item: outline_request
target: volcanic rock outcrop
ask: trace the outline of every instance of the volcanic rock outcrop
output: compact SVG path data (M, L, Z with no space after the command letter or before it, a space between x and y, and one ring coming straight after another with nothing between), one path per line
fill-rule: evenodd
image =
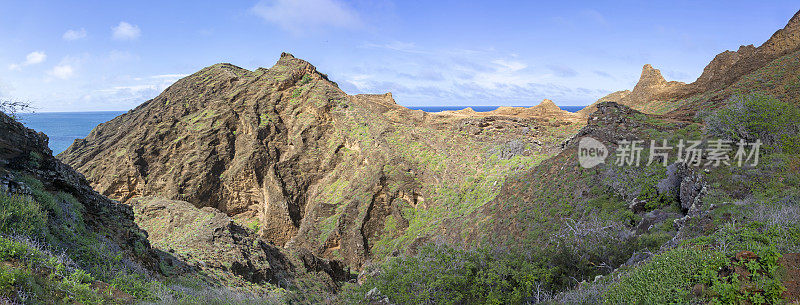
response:
M239 223L254 227L263 238L279 246L307 250L327 258L344 260L348 265L358 267L367 259L409 249L447 228L441 218L458 218L487 202L498 190L505 176L532 166L558 150L558 144L584 123L548 102L532 108L475 115L433 114L396 105L391 94L349 96L310 64L284 52L273 68L250 71L228 64L215 64L176 82L157 97L94 129L85 139L78 140L58 157L86 175L98 192L126 203L137 197L156 196L217 209ZM552 119L553 112L561 118Z

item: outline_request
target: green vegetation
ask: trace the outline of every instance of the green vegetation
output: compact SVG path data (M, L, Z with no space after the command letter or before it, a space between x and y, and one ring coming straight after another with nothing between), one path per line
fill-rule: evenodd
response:
M111 297L103 291L94 291L90 285L94 282L95 278L63 257L54 255L48 251L43 249L34 241L23 239L16 240L5 237L0 237L0 259L3 263L0 267L0 295L10 300L24 300L28 303L35 304L69 304L75 302L83 304L100 304L109 302Z
M610 284L604 295L606 304L651 304L688 303L693 298L704 298L712 304L781 304L780 296L784 288L780 281L778 259L780 255L776 249L780 234L785 234L787 229L774 226L770 227L756 221L743 226L729 225L713 234L686 241L683 247L670 250L655 256L651 261L623 273L620 280ZM739 260L732 258L742 251L752 251L758 258L749 260ZM791 230L797 237L799 226ZM792 242L798 244L800 239ZM743 272L734 270L748 270Z
M14 233L29 236L35 236L43 232L47 224L47 214L43 212L39 203L27 197L19 195L10 195L4 192L0 192L0 233L5 234L10 234Z
M792 104L784 102L770 96L762 94L751 94L747 95L734 97L730 104L726 107L721 109L706 117L705 122L710 135L731 140L735 142L741 140L751 143L757 140L764 142L766 149L777 152L790 153L800 153L800 108Z
M196 131L207 129L212 127L213 118L217 116L217 115L214 111L209 109L205 109L205 110L197 112L187 117L184 122L188 124L189 129Z
M676 249L657 256L645 264L626 273L620 281L613 284L605 294L605 303L610 304L664 304L687 303L693 279L707 268L711 269L721 265L726 259L717 253L694 249Z
M124 253L99 232L88 229L84 222L85 208L73 195L65 192L51 193L42 182L31 176L19 176L15 178L31 189L31 196L0 192L0 299L25 304L117 304L135 301L154 302L160 304L279 304L287 302L288 298L298 298L299 294L268 285L248 291L235 288L214 288L214 282L207 282L205 274L194 274L158 279L146 274L130 254ZM148 250L140 241L136 241L133 252L139 256L146 256ZM158 263L166 275L170 275L172 267L163 260Z
M518 304L535 297L538 289L544 290L544 283L549 282L553 271L542 264L526 261L531 254L495 252L487 250L468 251L451 248L443 245L435 246L430 245L420 249L417 255L390 259L380 267L380 275L368 279L363 286L351 285L345 287L342 294L347 303L355 304L364 302L364 296L371 290L375 288L397 304Z

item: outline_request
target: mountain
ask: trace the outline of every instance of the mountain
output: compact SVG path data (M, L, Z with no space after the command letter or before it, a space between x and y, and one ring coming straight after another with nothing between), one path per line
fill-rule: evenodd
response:
M560 143L585 122L548 101L528 109L505 108L486 113L443 112L433 114L398 106L390 94L349 96L309 63L284 52L273 68L250 71L227 64L213 65L176 82L157 97L94 129L85 139L78 140L58 157L84 174L100 193L123 202L147 195L189 202L198 207L210 207L225 213L241 225L255 228L266 241L292 249L305 249L329 259L338 259L359 268L365 261L410 249L459 224L442 221L461 217L492 199L507 175L530 167L558 151Z
M700 77L681 92L679 94L686 96L694 93L719 90L731 85L743 76L753 72L776 59L800 50L800 11L792 17L784 28L777 31L765 42L757 48L752 45L742 46L736 51L726 51L717 55L705 68Z
M613 101L648 113L663 114L677 110L681 115L705 107L700 105L710 101L717 102L735 95L733 88L751 87L765 78L774 78L772 82L765 81L771 88L757 88L761 90L769 90L771 94L778 96L797 97L795 88L800 85L794 77L796 69L792 69L796 63L800 49L800 11L789 20L785 27L775 32L768 40L758 47L751 45L742 46L736 51L725 51L717 55L704 69L702 74L693 83L668 82L662 77L660 71L648 64L643 67L640 79L630 94L625 94L621 91L615 92L598 100L593 104L578 112L585 116L592 112L598 103L605 101Z
M565 113L549 100L530 108L503 107L487 113L468 110L427 113L398 106L391 94L349 95L309 63L284 52L273 68L250 71L227 64L216 64L178 81L159 96L97 128L57 157L83 173L98 192L133 207L136 224L150 232L148 239L156 251L173 254L179 271L185 265L215 274L218 283L242 286L258 282L266 287L294 277L304 296L322 295L304 302L317 303L334 300L343 304L536 303L548 301L559 304L788 303L800 300L800 239L800 178L800 115L798 85L797 15L762 46L723 53L691 84L666 81L658 69L646 64L633 90L612 93L578 114ZM715 140L763 142L757 163L712 163ZM581 167L584 143L607 148L604 161L591 168ZM678 143L697 140L701 163L680 162L676 155L686 151ZM641 140L640 162L629 165L620 150L631 140ZM665 157L647 148L666 140Z

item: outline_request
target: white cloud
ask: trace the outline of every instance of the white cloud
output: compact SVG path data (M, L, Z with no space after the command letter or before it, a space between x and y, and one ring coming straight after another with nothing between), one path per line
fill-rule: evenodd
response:
M156 75L150 76L150 78L157 79L168 79L177 80L184 77L189 76L189 74L164 74L160 75Z
M72 66L68 64L61 64L56 66L48 72L48 75L61 79L67 79L71 78L74 74L74 70Z
M350 83L354 86L359 90L363 92L364 91L368 91L373 89L373 85L371 81L372 75L359 74L350 76L346 81Z
M573 77L578 75L578 72L568 66L556 64L549 64L551 65L547 65L547 68L551 70L554 74L555 75L559 77Z
M112 28L112 37L117 40L135 40L141 36L141 31L138 26L122 21L116 26Z
M510 71L518 71L523 69L527 67L527 64L521 62L515 61L510 61L502 59L498 59L491 62L499 66L500 66L501 70Z
M17 64L13 64L9 65L9 70L21 70L22 67L30 65L40 64L46 60L47 56L44 51L36 51L28 54L25 61L21 63Z
M409 42L390 41L386 43L365 43L360 46L367 49L379 49L384 52L380 60L356 64L346 73L340 74L342 89L349 93L377 93L392 92L398 103L405 105L536 105L544 98L553 99L558 105L574 105L587 104L608 93L605 86L593 81L593 74L580 73L579 67L561 66L545 60L534 60L522 55L493 48L489 46L473 49L431 48Z
M85 29L81 28L82 29L76 30L71 29L67 31L62 35L62 39L66 40L67 41L72 41L82 39L87 37L87 33Z
M86 64L91 58L88 54L84 53L79 55L71 56L66 56L55 66L51 69L47 71L47 75L51 77L60 79L64 80L73 78L84 64ZM52 79L44 79L48 81Z
M327 27L345 28L352 29L362 26L362 22L356 11L337 0L273 0L269 1L262 1L255 5L251 10L255 15L286 30L296 34L300 34L305 32Z
M102 103L112 105L118 109L131 108L157 96L164 90L180 78L187 76L186 74L163 74L161 75L156 75L132 78L123 83L108 87L94 90L90 94L85 94L80 98L87 104Z
M385 49L393 51L398 51L412 53L426 53L417 47L415 43L412 43L397 41L386 43L381 44L373 43L367 43L362 46L368 48Z
M38 52L33 52L28 54L26 57L25 65L30 65L42 63L46 58L47 57L45 53L40 51L36 51Z

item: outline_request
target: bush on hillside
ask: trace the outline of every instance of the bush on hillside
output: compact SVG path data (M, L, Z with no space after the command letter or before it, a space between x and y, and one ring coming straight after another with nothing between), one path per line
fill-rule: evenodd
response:
M771 96L760 94L733 97L728 106L716 111L705 118L706 129L710 136L731 140L736 142L742 139L749 143L761 140L767 150L781 153L800 153L800 109L792 104L781 101Z
M428 245L421 248L416 255L392 258L378 267L375 275L366 279L363 285L359 286L351 284L344 289L342 296L347 304L366 303L366 297L374 289L396 304L517 304L545 299L549 294L546 284L554 270L545 265L546 255L537 255L487 250L462 250L443 245Z

